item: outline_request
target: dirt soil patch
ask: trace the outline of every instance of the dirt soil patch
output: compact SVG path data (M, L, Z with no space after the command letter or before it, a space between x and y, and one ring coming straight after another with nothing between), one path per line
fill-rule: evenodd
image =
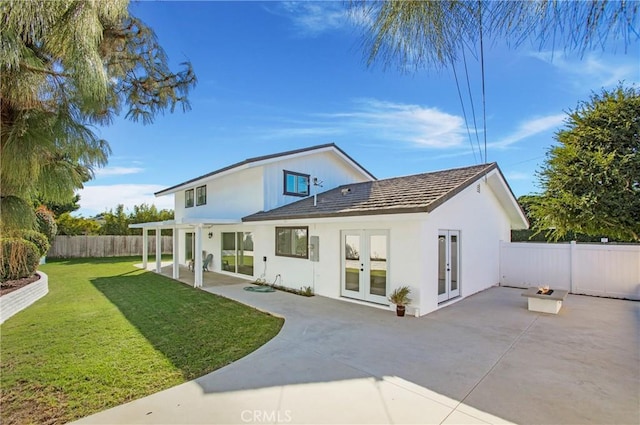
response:
M40 279L40 277L37 273L32 276L23 278L15 280L10 280L0 283L0 297L4 295L19 289L23 287Z

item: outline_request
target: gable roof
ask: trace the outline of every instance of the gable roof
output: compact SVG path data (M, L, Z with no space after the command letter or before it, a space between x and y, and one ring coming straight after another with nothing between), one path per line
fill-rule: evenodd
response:
M367 215L430 212L485 175L495 170L501 174L496 163L491 163L467 167L354 184L349 184L318 194L315 206L313 196L269 211L261 212L244 217L243 221L254 221ZM501 176L508 193L504 198L516 199ZM526 228L526 219L515 202ZM512 220L517 214L510 214Z
M341 157L353 167L372 180L376 180L376 177L363 167L335 144L330 143L272 154L250 158L244 160L231 165L194 178L162 190L154 193L156 197L169 194L196 184L203 180L211 177L229 172L238 171L245 168L259 166L274 160L279 160L291 156L310 153L316 151L333 151Z

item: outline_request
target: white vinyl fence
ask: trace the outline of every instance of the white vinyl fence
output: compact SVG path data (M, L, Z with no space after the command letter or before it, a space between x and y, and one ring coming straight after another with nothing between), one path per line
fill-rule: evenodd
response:
M574 242L562 244L558 243L530 243L526 242L516 243L501 242L500 257L500 284L505 286L524 287L548 285L552 288L564 289L576 294L580 294L640 300L640 245L580 244Z
M106 235L102 236L70 236L58 235L55 238L50 249L47 254L47 257L54 258L73 258L96 257L137 256L141 256L143 251L143 236ZM162 254L172 254L172 236L161 236ZM155 236L148 236L148 255L155 254Z

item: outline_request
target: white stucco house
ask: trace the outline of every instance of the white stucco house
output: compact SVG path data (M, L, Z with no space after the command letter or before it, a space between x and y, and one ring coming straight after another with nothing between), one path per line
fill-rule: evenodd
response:
M409 313L423 315L499 283L499 241L510 241L510 230L527 228L528 222L496 163L379 180L335 144L326 144L246 160L158 191L155 196L175 195L175 221L131 225L143 229L145 248L149 230L174 229L173 276L177 277L192 258L195 262L194 285L201 286L203 257L194 253L214 254L210 270L255 280L260 279L297 289L308 286L318 295L389 308L388 294L397 286L411 286L413 302L408 308ZM160 254L156 258L156 271L160 270Z

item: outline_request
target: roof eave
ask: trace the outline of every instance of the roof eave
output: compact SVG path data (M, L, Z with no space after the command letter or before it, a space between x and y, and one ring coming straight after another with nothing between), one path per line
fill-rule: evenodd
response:
M342 211L326 213L326 212L310 213L291 215L256 217L249 216L241 218L243 222L255 222L276 221L289 220L306 219L347 217L385 215L421 213L429 213L428 206L422 206L418 207L407 207L365 210Z

